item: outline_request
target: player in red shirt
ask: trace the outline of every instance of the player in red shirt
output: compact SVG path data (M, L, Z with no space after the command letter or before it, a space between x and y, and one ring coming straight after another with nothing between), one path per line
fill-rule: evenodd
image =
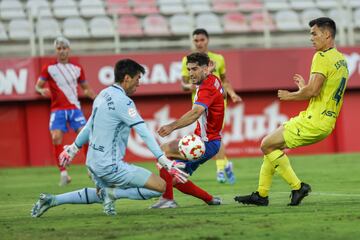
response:
M162 145L162 149L168 158L176 159L179 163L179 167L184 166L184 171L191 175L199 166L216 155L219 150L221 143L221 133L224 116L224 101L225 93L220 80L216 76L211 74L210 59L206 53L193 53L187 56L187 66L190 78L193 84L197 85L196 93L192 109L186 113L179 119L169 124L163 126L158 130L158 134L163 138L175 130L185 127L197 121L197 125L195 130L195 134L201 137L205 144L206 150L202 157L195 161L184 161L184 157L179 153L178 146L179 139L171 141ZM221 198L214 197L199 187L189 180L185 183L178 183L164 168L160 168L160 176L167 182L166 190L158 202L151 206L151 208L175 208L178 204L174 201L173 192L173 186L184 193L199 198L209 205L221 205Z
M85 80L84 70L81 66L73 62L69 59L70 41L63 37L59 37L55 39L54 43L57 59L50 63L43 65L40 76L35 86L35 91L43 96L51 96L51 110L50 123L49 127L54 148L54 155L60 171L60 181L59 185L63 186L70 183L71 179L67 172L66 168L59 165L58 160L59 155L63 150L62 139L63 141L63 134L68 131L67 123L77 134L87 122L80 108L80 104L78 97L77 87L79 84L86 96L94 100L95 95ZM47 82L48 84L48 88L44 87Z

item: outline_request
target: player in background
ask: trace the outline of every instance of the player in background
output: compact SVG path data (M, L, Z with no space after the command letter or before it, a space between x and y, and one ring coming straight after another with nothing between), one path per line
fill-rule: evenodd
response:
M43 65L40 76L35 86L35 91L42 96L51 96L51 112L49 128L53 145L53 153L57 163L58 156L63 150L63 136L68 130L67 123L78 134L86 122L86 120L81 110L78 98L77 86L80 85L85 95L91 99L94 99L95 95L86 80L83 68L69 59L70 48L70 44L69 40L63 37L59 37L55 39L54 44L56 55L56 59L50 63ZM60 180L59 185L62 186L66 185L72 181L65 167L58 165L60 172ZM48 83L48 88L44 86Z
M260 172L258 189L250 195L244 196L238 196L234 199L240 203L268 206L268 196L274 173L276 172L291 186L291 202L287 205L294 206L299 205L304 197L308 195L311 190L310 185L303 182L296 175L291 166L288 158L283 150L287 148L294 148L311 144L318 142L326 138L333 130L343 102L343 97L348 78L348 67L344 56L335 47L336 24L331 18L322 17L309 21L311 41L316 51L312 61L310 78L307 84L301 75L295 74L293 78L299 90L295 92L290 92L286 90L279 90L278 95L279 99L285 101L309 100L309 104L306 110L299 113L299 115L286 122L276 130L268 135L262 140L261 149L264 154L264 158Z
M202 164L216 155L219 150L221 143L221 130L223 125L224 115L224 91L220 80L214 75L209 73L209 69L210 59L206 53L200 53L196 52L191 54L186 57L187 61L187 67L191 81L196 85L196 92L192 109L177 120L161 127L158 132L162 138L170 134L175 130L188 126L196 121L197 125L194 133L202 138L205 144L206 150L202 157L195 161L184 161L184 157L179 153L178 146L179 139L174 140L162 145L162 148L168 158L175 159L179 162L185 163L185 171L190 175ZM189 180L185 183L178 182L170 175L166 169L160 167L160 175L167 183L165 192L156 204L151 206L151 208L174 208L178 206L174 200L173 191L173 186L182 192L200 199L209 205L221 205L221 198L214 197L199 187Z
M86 204L103 202L104 212L108 215L116 215L114 200L121 198L138 199L146 199L159 196L165 191L166 183L159 176L152 174L149 170L124 162L125 154L131 127L135 130L144 141L150 150L158 160L158 163L180 182L186 182L188 175L176 167L181 165L184 169L184 164L167 159L154 137L148 129L144 121L137 111L134 101L130 97L137 89L141 75L146 72L141 65L130 59L125 59L117 62L115 69L115 83L101 91L94 101L91 115L86 125L78 135L74 143L66 147L60 155L60 163L62 167L69 164L82 146L89 141L89 148L86 160L86 165L99 192L94 188L87 188L59 195L41 194L31 211L32 217L39 217L47 210L52 207L64 204Z
M222 84L226 92L234 103L241 102L242 100L240 96L236 94L226 76L226 70L224 58L222 55L214 53L208 50L209 36L205 29L195 29L192 35L193 37L193 43L195 47L195 51L208 54L209 57L214 66L213 74L219 78L222 82ZM229 183L232 184L235 182L235 176L233 170L233 166L232 162L227 159L225 152L225 148L223 144L221 144L220 151L213 157L216 161L217 171L217 181L221 183L225 183L227 178ZM186 63L186 56L182 60L182 89L185 91L192 91L192 101L194 101L195 91L196 87L191 83ZM227 101L225 97L225 111L226 109Z

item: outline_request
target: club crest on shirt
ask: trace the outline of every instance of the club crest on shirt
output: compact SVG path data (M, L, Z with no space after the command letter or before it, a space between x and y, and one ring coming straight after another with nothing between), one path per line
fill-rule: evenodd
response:
M137 113L136 109L132 108L129 108L128 111L129 116L133 118L137 115Z

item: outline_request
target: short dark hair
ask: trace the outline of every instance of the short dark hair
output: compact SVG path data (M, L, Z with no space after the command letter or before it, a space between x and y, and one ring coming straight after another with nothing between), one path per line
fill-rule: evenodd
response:
M314 19L309 22L309 26L312 27L315 25L319 27L320 28L325 28L329 30L331 34L332 38L335 38L336 32L336 24L331 18L325 17L319 17L321 18Z
M201 34L205 35L208 39L209 37L209 35L207 31L206 30L202 28L197 28L199 29L195 29L192 34L192 36Z
M128 76L133 77L137 74L140 73L144 74L145 72L145 68L135 61L130 59L123 59L121 60L120 60L116 63L114 71L115 78L115 82L117 82L122 83L125 77L125 75L130 75Z
M196 63L200 66L209 65L210 60L207 54L206 53L194 52L196 53L192 53L187 56L187 64L190 63Z

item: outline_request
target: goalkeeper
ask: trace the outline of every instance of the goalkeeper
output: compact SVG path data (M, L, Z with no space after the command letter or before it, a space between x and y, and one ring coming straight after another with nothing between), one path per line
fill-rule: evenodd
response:
M158 176L143 168L124 162L125 152L131 127L142 137L150 150L158 160L158 163L180 182L186 182L188 175L176 167L182 164L167 159L154 137L147 128L142 118L137 112L135 104L128 96L133 94L138 86L141 75L146 72L141 65L131 59L124 59L116 63L115 70L115 83L100 92L94 101L92 113L89 120L77 137L74 143L66 147L60 156L60 164L64 166L68 165L79 150L85 143L89 143L89 149L87 154L86 165L97 188L88 188L59 195L41 194L39 199L35 204L31 212L32 217L38 217L51 207L67 203L82 204L103 202L104 212L108 215L116 215L114 200L119 198L146 199L159 196L166 188L166 182Z

